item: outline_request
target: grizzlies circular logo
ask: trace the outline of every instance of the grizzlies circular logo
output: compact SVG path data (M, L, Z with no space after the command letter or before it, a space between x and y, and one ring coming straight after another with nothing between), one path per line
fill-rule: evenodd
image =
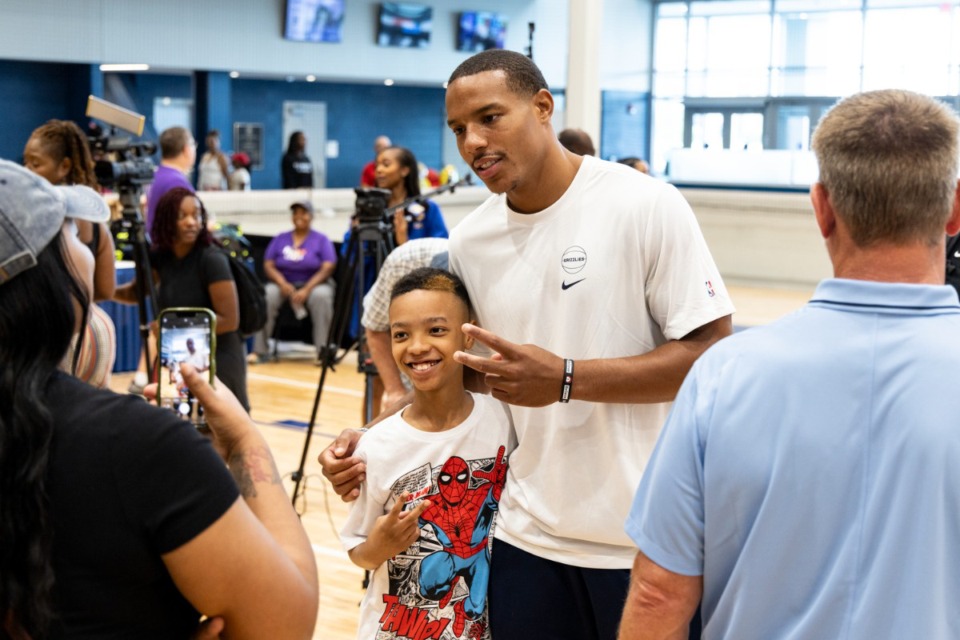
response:
M561 261L561 265L564 271L569 274L575 274L583 270L586 264L587 258L585 250L579 246L571 246L562 254Z

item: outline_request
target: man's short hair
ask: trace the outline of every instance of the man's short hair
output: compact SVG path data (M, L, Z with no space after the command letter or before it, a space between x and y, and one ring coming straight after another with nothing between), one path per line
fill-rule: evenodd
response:
M164 130L160 135L159 142L162 159L170 159L178 157L183 151L191 138L190 132L183 127L175 126Z
M507 87L513 92L522 96L531 96L542 89L548 89L547 84L540 70L528 57L516 52L503 49L491 49L476 54L463 62L455 69L448 80L448 85L460 78L470 76L489 71L503 71L507 78Z
M908 243L922 241L932 245L942 239L955 195L958 175L958 119L956 113L940 101L920 94L902 90L882 90L856 94L839 102L821 119L811 140L819 165L819 181L826 190L833 208L848 226L853 240L862 248L878 242Z

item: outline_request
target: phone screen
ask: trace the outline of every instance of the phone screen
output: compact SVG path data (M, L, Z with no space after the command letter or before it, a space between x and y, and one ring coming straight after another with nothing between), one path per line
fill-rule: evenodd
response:
M172 410L180 416L198 426L204 424L202 409L184 383L180 368L181 363L189 363L199 372L207 374L212 384L215 373L215 316L207 309L167 309L162 312L159 319L159 340L158 405Z

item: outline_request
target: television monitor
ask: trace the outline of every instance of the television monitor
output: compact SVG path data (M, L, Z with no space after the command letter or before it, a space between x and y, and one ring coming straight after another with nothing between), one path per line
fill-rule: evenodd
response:
M380 7L377 37L377 44L381 46L389 46L409 48L425 48L429 47L432 28L432 7L419 4L384 2Z
M341 41L341 30L344 14L344 0L287 0L286 4L284 37L289 40L304 42L333 42L337 43Z
M460 13L458 29L457 51L477 52L495 48L504 48L507 28L507 17L500 13L477 11L470 11Z

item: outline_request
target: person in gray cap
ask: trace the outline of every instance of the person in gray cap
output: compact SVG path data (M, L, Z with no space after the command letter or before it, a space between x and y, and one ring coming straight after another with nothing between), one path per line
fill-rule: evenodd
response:
M287 498L266 442L233 396L222 385L212 388L189 364L182 367L186 384L205 407L206 419L229 466L205 437L172 413L132 396L94 388L59 370L73 336L81 330L92 291L92 255L76 236L73 218L101 222L109 216L105 202L89 187L56 187L14 163L0 159L0 520L4 528L0 550L0 637L64 637L135 638L215 637L226 627L244 637L309 637L315 623L318 601L316 568L310 544Z

